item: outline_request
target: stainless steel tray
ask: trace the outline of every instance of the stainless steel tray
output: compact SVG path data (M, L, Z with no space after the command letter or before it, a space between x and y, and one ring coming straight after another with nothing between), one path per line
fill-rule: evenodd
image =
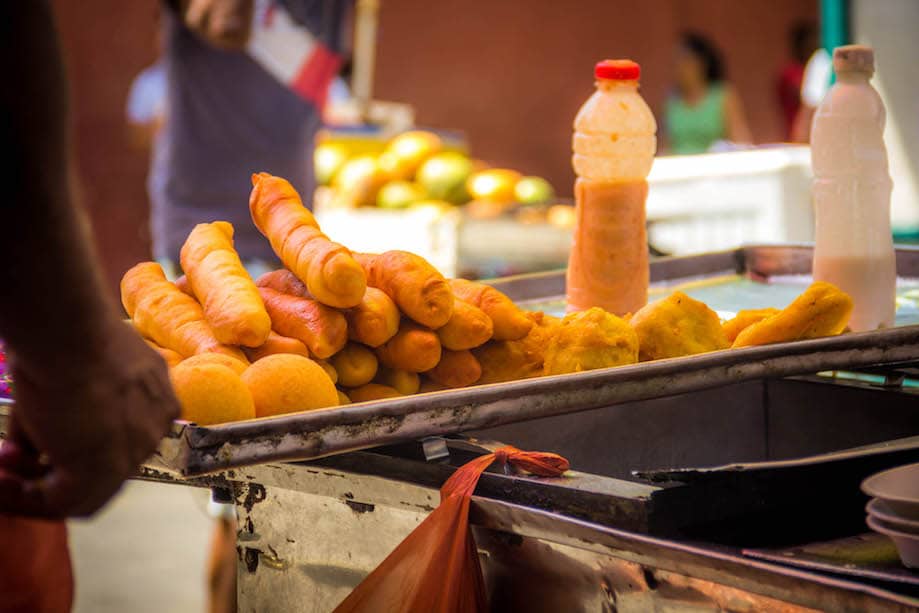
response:
M702 355L573 374L476 387L210 427L179 423L162 445L157 463L165 470L189 477L256 463L283 460L304 460L430 436L448 434L709 388L742 381L919 360L919 249L898 249L899 297L898 328L835 337L717 352ZM807 284L812 250L805 246L753 246L725 252L661 260L651 263L652 294L664 294L677 287L704 300L725 316L743 307L783 306ZM505 279L493 283L517 301L532 308L558 309L564 290L564 273L556 272Z
M208 427L178 422L151 463L163 471L188 477L270 461L305 460L431 436L449 434L710 388L742 381L907 362L919 359L919 249L898 249L899 299L897 328L826 338L725 351L567 375L540 378L350 405L343 407ZM725 316L746 307L783 306L807 285L812 250L805 246L752 246L731 251L654 261L651 266L652 298L678 288L701 299ZM528 308L558 311L564 291L564 272L520 276L497 281L493 284Z

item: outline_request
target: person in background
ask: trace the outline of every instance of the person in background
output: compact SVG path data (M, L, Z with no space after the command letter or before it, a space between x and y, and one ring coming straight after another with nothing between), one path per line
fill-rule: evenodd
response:
M179 251L196 223L226 220L233 224L235 247L252 278L278 266L271 247L251 221L248 204L252 172L267 171L289 179L309 206L314 188L313 147L326 97L339 91L332 84L347 49L346 28L352 2L348 0L284 0L261 3L257 14L254 0L172 0L163 4L164 62L166 77L166 116L154 146L148 189L151 202L151 226L154 256L171 278L178 276ZM212 613L236 611L236 521L234 505L212 502L209 508L216 521L208 565L209 609ZM309 60L301 66L293 83L284 83L268 71L250 47L250 40L260 34L256 27L290 17L292 25L305 29L316 43ZM292 45L282 44L289 55Z
M800 22L793 27L789 35L789 47L790 55L777 80L777 100L781 111L785 129L785 138L793 143L792 138L795 122L801 106L801 92L806 63L818 46L816 26L811 22Z
M812 120L817 108L831 87L833 75L832 57L828 50L823 47L818 47L811 55L805 66L803 73L800 94L801 103L792 128L792 142L809 143Z
M707 152L717 143L724 141L741 144L752 143L752 136L745 117L740 99L733 87L726 82L721 54L711 42L702 36L694 33L686 33L682 35L675 63L675 90L665 103L665 128L666 148L673 154L694 154Z
M282 83L246 50L253 30L254 0L167 0L163 14L168 113L155 144L148 186L151 203L151 225L154 255L168 273L176 276L179 252L185 239L197 222L225 220L234 224L236 249L254 277L277 261L271 249L250 220L248 204L252 172L267 171L287 178L309 204L314 187L312 155L315 135L321 124L321 109L332 78L339 68L345 44L344 27L352 3L347 0L286 0L268 3L268 9L259 18L276 19L279 7L315 38L317 63L307 63L298 77L299 84L311 89L306 98L296 85Z
M158 10L155 14L156 38L155 49L157 58L154 63L142 70L132 82L129 92L125 111L128 130L128 142L135 149L146 152L152 147L155 137L164 121L167 83L165 67L162 58L162 30L159 26L160 13Z
M122 320L123 314L102 278L85 212L78 204L67 113L67 85L49 1L0 2L0 64L5 78L16 86L0 88L0 114L5 120L0 140L10 159L0 172L6 195L0 205L0 288L0 335L9 354L16 403L8 420L8 435L0 450L0 611L69 611L74 594L64 517L89 515L99 509L151 453L179 413L164 361Z

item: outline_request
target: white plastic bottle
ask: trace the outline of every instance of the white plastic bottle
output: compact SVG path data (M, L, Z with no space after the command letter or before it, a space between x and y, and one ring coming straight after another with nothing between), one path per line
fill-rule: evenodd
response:
M648 190L646 178L651 168L656 148L656 122L650 109L638 92L640 69L638 64L629 60L605 60L595 66L596 90L580 109L574 122L573 165L577 178L575 186L576 223L567 276L568 309L572 311L598 307L619 315L635 312L646 304L649 279L648 249L645 222L645 202Z
M855 305L849 327L855 332L893 326L895 313L896 267L890 220L890 196L892 187L883 135L886 113L879 95L869 82L874 70L874 55L871 47L851 45L835 48L833 61L838 80L820 105L813 120L811 142L814 175L813 196L816 215L816 239L813 268L815 280L831 282L852 296Z

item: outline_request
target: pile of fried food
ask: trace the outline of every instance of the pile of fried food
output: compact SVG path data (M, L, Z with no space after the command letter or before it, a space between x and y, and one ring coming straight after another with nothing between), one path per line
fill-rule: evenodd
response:
M712 309L680 292L647 306L628 318L620 318L597 308L559 318L522 310L496 288L466 280L447 280L422 257L403 251L359 255L326 238L292 186L284 179L262 172L254 176L249 208L256 226L267 237L284 267L251 280L233 246L233 226L223 221L199 224L190 234L179 255L185 276L169 282L158 264L144 261L126 272L121 284L122 302L134 327L170 365L173 384L183 408L183 418L201 424L213 424L467 386L576 372L725 349L838 334L845 329L853 306L850 298L832 285L816 282L784 310L745 311L723 324Z

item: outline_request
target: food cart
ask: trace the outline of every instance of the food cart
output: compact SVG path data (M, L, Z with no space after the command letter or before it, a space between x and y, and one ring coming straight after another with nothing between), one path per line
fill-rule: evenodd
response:
M575 471L559 479L539 479L493 471L484 475L473 501L473 523L493 610L783 610L913 610L919 606L917 574L901 567L887 539L865 533L860 479L881 469L919 459L915 364L919 359L919 250L899 249L899 325L891 329L741 349L593 371L448 391L209 427L179 422L138 477L210 489L238 509L238 594L240 611L330 610L438 504L438 488L456 467L502 443L565 454ZM680 288L727 314L769 295L777 303L807 283L811 248L771 245L653 262L651 295ZM559 309L565 275L547 273L496 281L497 286L520 304L536 309Z

